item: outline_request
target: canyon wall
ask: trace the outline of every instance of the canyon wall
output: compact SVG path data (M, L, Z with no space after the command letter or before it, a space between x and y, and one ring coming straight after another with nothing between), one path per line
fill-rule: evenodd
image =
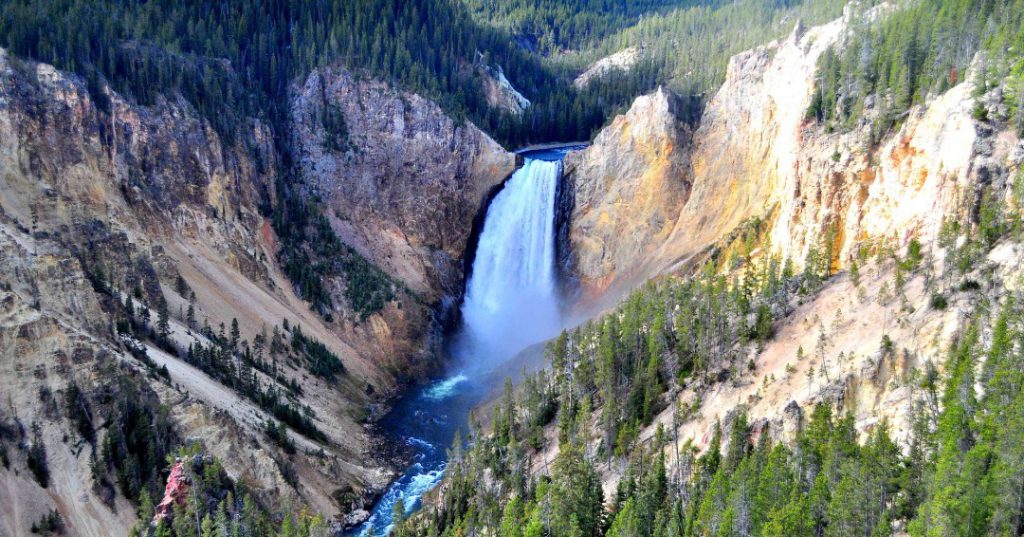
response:
M415 94L400 92L376 81L358 78L340 67L316 70L295 90L292 104L293 136L305 177L326 202L333 224L343 240L415 291L432 300L461 293L462 268L461 263L474 219L488 191L509 176L515 169L516 158L472 124L458 122L446 116L436 104ZM345 147L331 148L325 141L327 133L322 119L331 108L343 113L347 136Z
M663 90L637 99L627 113L616 118L588 148L567 158L566 171L576 193L571 240L575 268L589 296L620 293L652 276L679 267L748 220L759 218L770 222L771 251L801 266L809 249L821 246L826 233L834 239L835 268L846 267L859 247L872 247L888 241L898 248L915 235L924 243L936 239L942 220L977 203L977 188L990 183L1004 185L1022 155L1015 136L972 117L972 87L966 82L912 109L898 130L873 147L868 142L874 111L869 108L862 123L846 133L829 133L805 117L812 96L818 59L827 48L841 40L854 14L848 11L844 18L806 30L799 23L788 38L736 55L730 60L725 83L710 100L696 129L692 132L663 112L671 103Z
M864 261L863 253L903 252L912 238L921 244L929 262L941 267L940 232L946 220L976 221L986 188L998 198L1007 196L1024 159L1024 144L1007 126L975 118L974 86L967 81L911 109L897 129L875 144L870 143L873 106L850 131L830 132L807 118L819 56L845 36L854 14L849 12L840 20L807 30L799 24L787 38L732 57L724 84L709 101L695 130L665 114L672 100L663 90L636 100L630 110L607 126L589 147L566 158L567 177L575 194L570 241L572 267L583 288L578 310L602 309L651 277L687 271L727 247L748 222L759 221L764 241L749 256L756 265L772 255L789 260L798 271L811 251L832 252L831 271L840 271L822 290L776 322L770 342L749 350L749 372L722 374L729 380L672 393L673 404L640 437L650 440L658 424L672 427L677 402L689 415L679 431L679 444L692 440L699 449L707 446L716 422L727 424L738 406L746 407L758 433L791 440L814 403L828 401L853 414L861 434L885 420L899 439L907 441L912 406L919 401L913 378L929 364L940 368L947 350L976 299L962 293L950 298L949 309L929 308L929 281L920 275L908 281L898 302L891 293L899 271L891 261ZM986 293L999 294L1019 278L1018 250L1009 246L992 252L971 277L986 281ZM622 469L602 466L607 493L611 493ZM869 268L856 279L844 272L858 257ZM801 360L825 341L820 360ZM553 461L554 449L536 458L537 467ZM882 333L896 342L894 350L882 344Z
M653 273L642 268L658 246L668 239L679 213L689 196L692 182L689 171L691 135L688 126L677 118L677 103L669 93L659 89L653 94L637 98L628 112L615 118L610 125L601 131L588 148L567 155L564 166L564 180L573 194L574 202L571 214L568 249L570 272L580 279L585 295L604 290L616 279L642 281Z
M461 291L461 259L476 213L490 189L513 171L516 159L473 126L450 120L430 101L334 70L325 81L317 71L300 86L292 107L302 172L313 192L326 198L331 222L343 240L406 287L383 310L362 319L344 299L345 281L325 281L334 301L333 320L325 320L300 299L277 263L278 238L259 208L274 200L278 155L271 130L257 120L243 119L231 140L223 137L183 99L171 96L143 106L106 88L90 91L82 78L0 52L0 391L9 396L0 404L0 438L12 461L0 480L1 534L21 535L55 505L73 535L126 534L134 522L134 509L118 492L90 478L90 443L76 435L63 411L63 396L76 386L94 415L97 441L110 432L104 421L116 397L131 397L151 413L163 408L179 441L199 442L207 454L218 456L232 478L246 483L267 505L306 504L328 515L355 512L391 477L370 449L371 436L362 423L378 409L373 395L393 391L396 376L433 367L438 304ZM192 345L213 345L208 336L235 322L246 353L257 336L279 330L286 339L298 329L340 358L344 371L334 382L315 376L287 350L272 374L252 372L262 385L293 386L288 402L308 409L322 440L288 431L298 451L291 456L267 437L264 424L274 416L245 395L183 359ZM157 303L167 302L167 338L179 356L123 333L125 301L157 324ZM344 151L327 152L318 116L325 98L342 112L350 143ZM44 442L53 481L42 489L26 469L26 446ZM28 436L37 424L39 437Z

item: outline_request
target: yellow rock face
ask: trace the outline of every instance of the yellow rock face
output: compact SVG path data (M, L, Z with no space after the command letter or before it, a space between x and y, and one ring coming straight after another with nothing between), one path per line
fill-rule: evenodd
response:
M826 134L820 126L806 121L819 55L842 38L852 13L834 22L806 30L798 27L788 38L734 56L729 63L726 81L709 103L695 131L673 120L668 111L670 99L661 91L637 99L629 111L603 130L588 149L568 157L566 170L577 194L570 235L573 267L583 285L585 298L615 296L652 276L679 266L735 229L741 222L754 217L771 220L769 252L801 265L809 249L819 246L825 234L835 237L833 267L845 268L858 248L887 241L899 249L913 236L926 243L935 239L944 218L964 210L964 193L975 187L979 173L999 178L1012 174L1017 164L1010 157L1018 141L1012 134L996 132L971 118L971 87L965 83L912 110L899 130L867 151L868 126L845 133Z

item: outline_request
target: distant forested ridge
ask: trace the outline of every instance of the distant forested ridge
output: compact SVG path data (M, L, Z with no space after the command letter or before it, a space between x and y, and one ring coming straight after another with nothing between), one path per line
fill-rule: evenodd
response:
M144 103L153 103L159 93L178 91L224 134L231 135L241 119L258 116L279 127L286 113L289 82L326 63L339 62L435 100L453 116L469 119L509 145L541 140L586 138L603 123L608 108L593 99L577 98L568 82L541 63L539 58L517 46L506 31L477 24L461 4L447 0L354 0L342 2L315 0L248 2L197 2L155 1L13 0L0 7L0 44L20 56L84 75L95 89L105 80L117 90ZM521 121L489 108L479 84L478 52L488 64L500 66L515 86L534 103L530 114Z
M498 2L491 0L463 0L477 19L510 30L524 47L534 46L557 71L572 73L582 71L589 63L629 47L642 49L641 60L627 76L609 77L582 93L602 93L605 100L631 94L622 84L631 80L640 87L649 88L661 84L684 96L711 93L723 80L729 58L736 53L787 35L799 21L812 25L836 19L842 12L847 0L641 0L622 2L603 0L578 0L563 2L556 0L514 0Z
M652 13L701 5L714 6L727 3L721 0L490 0L461 0L480 21L488 21L497 26L508 28L513 34L521 37L520 43L533 48L546 55L568 50L575 50L597 45L602 39L615 32L633 25Z

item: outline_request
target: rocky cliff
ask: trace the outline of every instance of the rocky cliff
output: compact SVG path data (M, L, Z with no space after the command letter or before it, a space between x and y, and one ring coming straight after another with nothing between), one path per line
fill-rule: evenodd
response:
M593 62L579 75L573 81L574 86L579 90L585 89L592 81L597 80L616 71L629 71L640 60L643 53L643 49L638 47L629 47Z
M914 235L923 241L935 240L943 218L967 207L968 193L992 181L1003 184L1020 158L1013 135L971 118L971 84L964 83L912 110L899 129L874 147L869 142L869 120L847 133L830 133L804 119L813 91L817 60L826 49L843 38L853 13L824 26L807 29L798 24L789 37L732 57L724 84L708 103L699 124L692 134L661 111L669 107L669 97L662 92L639 98L631 109L599 134L592 146L567 158L567 171L577 193L572 238L576 270L593 295L618 282L628 287L686 261L751 218L769 219L772 251L801 265L809 249L823 246L822 236L831 235L836 269L848 264L856 250L895 238L898 247ZM618 244L623 235L631 247L611 249L604 244ZM633 125L648 125L639 131Z
M584 302L604 298L606 304L652 276L685 270L706 259L731 255L730 245L752 222L762 231L757 250L746 253L757 267L771 256L789 260L798 271L812 252L826 259L830 271L842 271L869 254L902 253L913 238L926 251L930 264L941 257L940 237L945 221L977 221L985 191L990 205L1007 198L1024 159L1024 143L1005 125L976 119L974 89L968 81L912 109L899 126L878 143L870 143L872 110L848 132L830 132L806 118L819 57L828 47L842 41L854 15L848 12L842 19L808 30L798 24L788 38L733 56L725 83L708 103L694 131L664 113L672 101L663 91L637 99L630 110L601 132L590 147L567 158L567 178L576 194L570 238L573 266L582 283ZM760 431L791 439L806 410L819 401L829 401L854 414L859 431L867 431L884 418L905 441L915 397L913 373L940 363L974 298L958 294L947 309L927 306L934 281L928 276L901 281L901 268L882 260L856 278L845 273L827 282L823 290L777 323L772 341L749 351L751 375L672 395L688 413L678 439L705 446L717 420L728 421L730 410L744 405ZM1016 247L1008 245L992 252L972 278L986 278L992 293L1013 285L1019 273ZM801 355L820 347L821 361L801 362ZM655 421L670 427L676 411L670 408ZM604 467L609 492L620 470ZM880 333L898 342L896 350L879 343ZM893 296L894 280L900 288L899 306ZM656 429L652 426L641 436L649 439ZM734 265L722 262L719 266L727 273Z
M590 146L582 151L570 153L564 161L564 180L570 184L575 199L571 214L568 253L570 271L580 279L586 291L604 290L615 278L630 279L635 273L638 281L650 274L639 274L640 268L658 246L668 239L678 214L689 196L691 185L688 148L691 142L689 129L677 116L677 104L670 94L660 89L653 94L637 98L627 113L616 117L609 126L601 131Z
M446 116L436 104L414 94L400 92L380 82L358 78L341 68L315 70L295 91L291 107L294 140L299 152L303 173L331 210L332 224L344 240L412 289L431 300L460 294L462 274L461 260L469 238L472 222L489 190L514 172L517 159L473 125L460 123ZM324 119L334 111L341 114L346 131L344 144L331 145Z
M461 290L461 258L475 216L488 190L514 169L515 159L474 127L453 122L430 102L342 72L315 73L299 88L293 107L302 169L312 189L327 200L332 223L346 242L411 289L365 320L337 299L335 320L327 322L302 301L277 265L278 238L258 207L276 197L273 181L278 159L271 130L257 120L245 120L231 139L220 136L186 101L171 96L144 107L106 88L90 90L82 78L0 52L0 385L6 397L0 409L0 443L10 464L0 471L1 534L20 535L55 506L74 535L127 535L135 510L103 475L122 471L121 462L101 463L102 475L90 470L90 458L116 427L128 399L165 423L170 432L159 442L198 442L207 454L218 456L233 479L247 483L267 505L302 502L327 515L357 511L370 493L386 484L388 475L369 452L370 436L363 426L373 394L391 390L395 374L429 351L435 332L434 305ZM331 380L314 371L294 345L299 332L339 358L341 371ZM347 132L317 116L327 102L342 109L348 135L327 150L324 125L332 125L332 137ZM35 445L44 445L52 479L44 489L27 469ZM289 427L272 442L266 422L309 417L308 432ZM299 414L289 416L253 394L268 388ZM205 361L215 346L230 348L231 365L214 366ZM339 298L347 281L325 284ZM157 461L144 472L160 472L164 461ZM65 408L66 396L83 393Z
M500 66L492 66L481 64L478 69L482 79L482 85L485 99L490 107L514 115L521 115L531 104L530 100L521 94L506 77L503 70Z

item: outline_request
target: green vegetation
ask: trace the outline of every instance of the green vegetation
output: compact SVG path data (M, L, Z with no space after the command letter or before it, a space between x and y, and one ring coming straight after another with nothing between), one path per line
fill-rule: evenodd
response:
M44 488L49 487L50 474L45 444L41 435L41 428L38 423L33 422L32 427L32 443L27 452L27 465L34 479Z
M296 396L302 393L301 386L293 379L289 379L278 366L278 358L296 360L305 356L311 372L331 379L343 370L340 360L320 342L303 335L297 326L292 329L292 352L286 350L280 330L275 325L273 338L268 341L264 334L258 335L251 348L247 341L233 348L228 338L224 336L222 324L220 334L214 334L210 327L205 326L202 331L211 344L191 343L185 355L186 361L210 375L219 382L251 400L282 422L313 440L326 441L326 437L314 422L315 414L311 408L298 402ZM263 352L269 342L269 361L264 358ZM263 378L256 371L263 373L267 378Z
M66 414L69 420L73 425L74 429L82 439L91 444L95 444L95 429L93 423L91 410L87 399L78 386L73 381L65 391L65 408Z
M345 254L341 256L338 262L346 281L346 288L345 295L354 311L364 320L370 315L379 311L389 302L396 298L395 293L399 287L398 283L376 266L371 263L352 249L346 246L343 250ZM402 287L403 292L407 291Z
M270 509L260 504L249 489L243 483L237 483L228 476L219 460L209 456L203 456L197 444L180 449L176 459L181 461L188 488L188 494L184 503L174 505L167 518L161 518L154 528L150 523L154 516L154 505L150 496L145 496L139 507L139 522L129 535L133 537L205 537L239 535L254 535L272 537L327 537L330 533L326 520L319 515L315 516L304 510L294 510L281 506ZM168 457L168 467L175 462L175 457Z
M295 454L295 443L288 437L287 430L287 426L282 422L276 422L271 419L264 424L264 432L272 441L280 447L288 454Z
M369 316L382 310L387 303L395 299L398 284L379 268L371 263L337 237L316 201L307 200L301 193L292 190L285 181L279 181L278 188L287 193L285 200L274 209L272 221L281 243L279 258L283 270L293 283L297 294L312 304L313 309L320 313L329 323L332 319L333 300L324 282L330 278L341 277L345 283L345 296L353 310L364 320Z
M286 350L280 330L275 326L272 340L264 333L258 334L251 345L240 337L237 319L233 319L229 334L222 322L217 333L207 323L198 330L208 343L197 341L182 350L172 343L169 336L169 316L163 295L157 297L157 323L150 323L150 308L141 303L137 305L131 294L126 296L123 303L117 298L118 294L102 269L85 264L94 289L105 295L114 309L115 328L124 347L155 375L170 379L166 366L157 367L140 341L149 340L170 354L183 357L185 361L208 374L222 384L246 397L284 423L313 440L325 441L326 437L314 424L315 413L308 406L299 404L295 397L302 394L301 385L278 370L278 357L293 359L296 367L305 364L313 374L334 382L345 371L340 359L316 339L305 336L298 327L292 330L292 351ZM92 444L94 435L88 406L73 383L65 396L66 413L80 435ZM136 498L139 484L137 479L126 485L124 475L119 475L125 497ZM262 380L257 371L270 378ZM264 354L266 350L269 355L269 362Z
M784 316L796 294L817 292L832 272L834 233L826 231L808 255L804 272L797 274L775 259L752 261L748 254L758 246L761 224L755 221L741 227L695 276L647 284L612 313L557 338L547 347L552 368L527 377L516 391L508 383L504 397L494 408L492 434L476 431L467 447L456 438L440 508L405 524L404 535L494 534L503 537L566 535L647 537L764 535L769 536L895 535L903 527L914 537L954 535L1019 535L1024 529L1024 450L1019 443L1024 417L1024 294L1010 290L1000 297L972 295L974 310L951 344L943 373L929 360L905 377L914 395L907 441L899 446L884 421L874 426L861 444L852 416L823 403L816 406L791 445L776 444L765 433L756 438L743 404L729 411L702 455L690 442L680 442L680 431L697 406L680 405L642 441L638 435L656 413L671 408L666 396L691 387L699 398L704 389L741 372L736 369L758 341L758 311ZM969 277L996 244L1024 239L1018 197L1008 201L985 190L962 217L945 223L936 246L945 253L940 274L934 274L934 258L918 240L910 240L903 257L884 244L873 246L880 261L894 270L895 294L911 312L902 291L910 272L923 278L932 308L949 308L955 293L973 293L981 286ZM615 495L603 498L592 482L598 467L626 468ZM557 427L558 461L550 467L538 465L538 451L549 447L544 427ZM818 359L824 377L825 332L813 355L798 351L796 360ZM896 356L900 342L882 333L880 349L884 356ZM486 480L495 480L495 487L479 487Z
M44 536L55 535L60 535L64 533L65 528L64 521L59 512L55 510L52 510L46 514L38 521L33 523L30 530L33 534L39 534Z
M341 360L321 342L304 334L298 326L283 332L275 325L272 337L264 332L256 335L252 342L242 339L237 319L232 319L230 331L221 323L217 332L207 323L196 327L193 306L189 306L188 328L196 330L204 337L185 348L180 348L171 341L168 308L157 281L153 297L148 297L138 285L128 285L137 278L131 272L120 282L96 259L83 256L83 267L94 289L103 296L106 306L111 309L114 326L122 346L142 363L154 377L159 376L169 380L170 376L166 366L158 366L149 356L143 341L149 341L172 355L179 357L250 400L288 426L314 440L325 442L326 438L314 423L315 414L308 406L300 404L297 398L302 392L301 384L278 369L278 360L288 360L296 370L304 366L313 374L330 382L337 382L345 371ZM65 412L77 434L91 444L95 443L90 404L73 382L65 393ZM186 282L179 278L175 287L183 294L193 295ZM137 494L137 486L121 486L127 497L134 498ZM143 302L143 297L156 304L156 323L152 322L151 306ZM132 293L122 293L118 287L135 287ZM285 338L290 336L292 345L286 345Z
M478 19L509 29L522 40L535 41L541 52L553 54L547 62L558 70L577 72L593 61L629 47L643 48L643 59L628 76L611 77L585 92L601 95L603 99L626 104L634 96L663 83L681 95L701 95L713 92L724 79L728 60L734 54L788 34L799 19L805 26L821 23L838 17L847 1L836 0L680 0L613 2L598 0L581 0L562 2L556 0L492 2L481 0L463 0ZM570 53L554 54L565 49Z
M660 460L638 436L668 404L665 395L684 386L705 386L743 373L749 348L771 337L773 318L787 312L792 298L810 288L804 280L824 281L828 264L818 263L799 275L777 258L762 259L757 265L749 259L763 232L763 222L751 221L723 243L728 246L691 277L652 282L630 296L616 311L561 335L546 348L552 368L525 377L517 393L507 384L504 398L493 410L493 435L475 435L468 452L456 438L446 472L447 486L440 510L426 517L424 535L457 535L494 531L503 536L550 535L650 535L669 527L669 489L665 471L650 462ZM617 517L607 518L595 466L598 461L633 460L615 501ZM560 454L554 466L537 480L528 478L529 454L545 447L544 427L556 427ZM501 487L481 488L482 471L500 481ZM733 266L729 276L719 275L719 268ZM738 464L743 452L726 457Z
M98 97L104 80L143 103L155 103L161 92L179 92L230 141L247 117L263 118L278 130L286 127L288 84L319 66L336 61L435 99L453 116L469 118L509 146L539 141L588 139L611 113L663 82L687 94L707 92L721 81L728 55L789 31L797 16L815 23L838 14L842 1L671 0L499 2L430 0L402 1L396 0L322 1L198 4L167 1L95 2L52 0L43 3L15 0L0 8L0 43L17 54L84 75ZM613 77L581 93L572 88L566 75L599 57L632 45L643 45L650 62L627 76ZM481 90L477 52L486 65L500 65L509 79L534 105L520 118L489 108ZM518 43L536 40L542 53L565 48L582 51L576 56L547 61ZM343 130L327 139L332 147L345 148ZM324 125L343 126L327 113Z
M295 326L292 331L292 349L297 353L306 357L310 372L325 379L334 380L337 375L344 373L344 367L339 358L322 343L315 339L305 336L302 332L300 326Z
M1024 133L1024 37L1024 2L1017 0L924 0L910 3L872 22L861 22L848 42L832 48L821 59L817 92L807 114L831 128L849 130L866 120L871 122L874 143L900 123L911 106L922 103L931 95L939 94L965 79L977 52L984 52L976 84L977 96L996 86L1003 87L1001 97L1008 108L1008 117L1019 132ZM989 119L986 109L980 105L975 110L975 118L982 120Z
M332 152L344 152L348 150L352 147L349 137L349 133L343 112L334 104L328 103L324 112L321 118L321 123L325 132L325 138L323 144L325 149Z
M589 116L582 133L573 120L560 127L561 119L580 115L569 86L531 55L513 44L507 33L476 24L462 5L446 0L364 0L341 2L318 0L207 4L168 1L90 2L79 0L52 0L44 3L16 0L0 9L0 43L20 56L52 63L59 68L83 74L95 90L108 80L116 89L145 103L155 103L161 92L178 91L229 140L247 117L264 117L277 128L285 125L289 82L335 60L436 100L454 116L470 118L508 143L523 143L531 136L567 139L584 138L604 120L600 114ZM544 129L531 132L504 114L488 109L474 66L478 50L499 65L518 88L534 101L538 111L532 122L544 121Z
M897 445L884 421L873 428L864 444L859 442L852 415L837 415L831 406L820 403L806 420L793 445L776 444L763 434L755 440L743 406L736 408L716 431L703 455L691 443L674 443L689 411L679 407L670 426L659 425L652 438L610 451L608 424L629 430L644 414L622 410L653 381L633 381L625 395L598 384L576 386L580 379L601 379L601 350L620 338L609 337L607 330L581 329L583 346L572 345L577 334L565 334L550 346L555 369L551 377L542 372L513 397L511 389L496 410L493 435L477 435L467 452L458 440L453 448L446 492L439 510L405 526L406 535L463 535L475 532L510 537L565 535L651 537L764 535L769 536L894 535L898 526L906 527L912 536L959 535L1018 535L1024 528L1024 451L1018 439L1024 424L1024 349L1014 343L1024 337L1024 303L1018 292L999 305L983 299L949 350L943 383L931 362L910 377L918 396L911 415L911 436L904 450ZM540 408L555 405L560 453L557 462L534 479L523 476L538 445L531 431ZM675 342L714 336L677 330L693 320L717 319L716 308L702 310L684 297L700 283L673 287L683 299L666 324L677 328ZM603 498L593 482L597 463L611 456L625 463L626 471L613 498ZM601 323L619 323L613 334L631 335L625 324L645 300L637 298ZM657 355L682 365L685 352L663 346ZM656 316L641 316L649 334L657 338ZM483 475L493 476L501 486L479 488ZM628 356L633 346L627 345L614 353ZM657 296L649 285L639 296ZM889 338L887 345L892 353L896 344Z
M602 39L615 32L633 25L642 17L677 7L688 7L705 3L721 4L699 0L634 0L610 2L606 0L510 0L499 2L484 0L461 0L477 20L508 29L515 35L524 48L534 48L545 55L597 45Z
M168 409L160 404L155 394L146 389L141 380L126 370L116 372L104 391L98 395L100 404L108 409L103 425L106 431L98 449L98 456L94 450L90 463L94 487L110 506L114 503L114 483L125 497L133 502L138 502L143 493L154 495L163 489L163 479L160 472L166 456L172 451L177 442L177 437L173 430Z

